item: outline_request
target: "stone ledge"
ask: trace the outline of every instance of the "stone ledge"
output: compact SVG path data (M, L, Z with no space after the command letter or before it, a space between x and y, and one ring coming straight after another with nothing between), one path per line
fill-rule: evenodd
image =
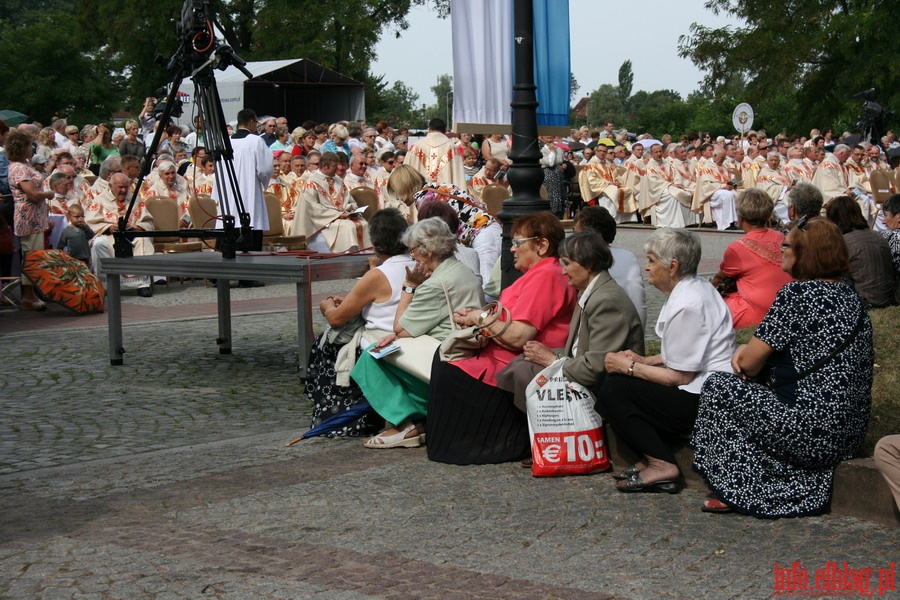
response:
M873 458L847 460L838 466L835 473L830 514L844 516L849 516L876 522L887 527L900 527L900 516L887 483L875 466ZM693 453L685 441L672 444L678 464L684 476L686 487L693 490L704 491L708 490L702 477L692 469ZM630 449L619 441L608 426L606 432L610 456L616 469L635 463L638 458Z

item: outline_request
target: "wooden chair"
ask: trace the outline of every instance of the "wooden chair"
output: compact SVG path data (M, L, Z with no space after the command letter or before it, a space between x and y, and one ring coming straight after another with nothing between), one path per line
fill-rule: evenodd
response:
M363 214L363 218L368 221L378 209L379 205L379 199L377 194L373 189L366 187L358 187L350 190L350 194L358 207L367 207Z
M217 214L217 203L207 194L197 194L190 197L188 206L188 210L192 223L192 227L196 229L212 229L216 228L218 219Z
M900 168L896 168L893 172L895 180L894 187L895 191L900 194Z
M145 200L147 211L153 216L155 228L162 231L172 231L180 229L179 210L176 201L168 197L152 196ZM154 250L159 253L200 252L204 244L198 241L182 242L179 236L153 237Z
M89 185L93 185L96 181L98 177L99 176L95 175L91 174L91 175L84 176L84 178L88 183Z
M482 189L482 201L487 205L488 211L492 216L497 216L502 209L504 201L510 197L509 191L505 186L498 184L491 184Z
M306 236L288 236L284 235L284 227L282 219L282 210L280 198L274 194L265 193L265 202L267 210L269 223L269 229L263 232L263 246L273 248L281 246L291 250L306 249Z
M890 172L883 170L874 170L870 176L870 184L873 197L876 203L880 205L890 197L894 192L895 188Z

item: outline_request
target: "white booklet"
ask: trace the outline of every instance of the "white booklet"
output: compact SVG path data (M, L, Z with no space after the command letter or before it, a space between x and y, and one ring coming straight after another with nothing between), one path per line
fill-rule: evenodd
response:
M402 349L397 343L392 343L380 349L373 349L368 351L375 359L379 359L385 356L387 356Z

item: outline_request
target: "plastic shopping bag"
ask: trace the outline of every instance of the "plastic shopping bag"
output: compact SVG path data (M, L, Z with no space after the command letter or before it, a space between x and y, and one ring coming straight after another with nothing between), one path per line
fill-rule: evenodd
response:
M567 380L562 368L566 358L556 361L539 373L529 384L526 391L526 404L533 462L532 476L559 476L590 473L609 469L610 465L601 418L594 409L594 399L589 390L580 384Z

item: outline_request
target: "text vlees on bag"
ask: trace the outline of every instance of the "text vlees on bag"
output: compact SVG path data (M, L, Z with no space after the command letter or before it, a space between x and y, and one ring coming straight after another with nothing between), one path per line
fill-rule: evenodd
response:
M594 409L594 399L589 390L580 384L568 380L562 370L566 358L556 361L539 373L528 385L526 403L533 462L532 471L533 476L558 476L590 473L609 469L610 465L601 418Z

